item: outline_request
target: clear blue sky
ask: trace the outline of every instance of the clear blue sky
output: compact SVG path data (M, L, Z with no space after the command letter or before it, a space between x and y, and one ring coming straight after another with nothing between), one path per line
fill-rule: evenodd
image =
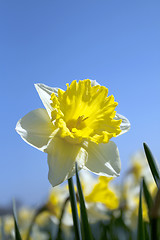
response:
M160 116L160 16L160 1L137 1L111 0L65 1L48 0L44 1L38 0L19 1L15 0L0 0L0 77L1 91L0 95L1 109L1 126L0 149L1 154L0 167L0 205L7 203L14 197L19 198L26 203L39 204L47 195L50 185L47 178L48 172L47 155L35 149L24 142L15 131L16 122L27 113L32 110L43 106L33 84L39 82L51 86L57 86L64 89L67 82L86 78L95 79L101 84L109 88L109 94L113 94L118 102L117 112L122 114L130 120L132 128L129 132L115 139L119 148L122 164L122 176L128 164L129 158L136 150L141 149L144 141L150 146L156 158L160 160L160 149L159 140L160 130L159 126Z

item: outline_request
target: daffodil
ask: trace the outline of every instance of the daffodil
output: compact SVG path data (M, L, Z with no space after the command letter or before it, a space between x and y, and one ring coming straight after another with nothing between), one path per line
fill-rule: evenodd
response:
M75 172L75 161L78 165L78 169L86 169L102 176L118 176L120 172L120 167L121 167L118 149L115 143L110 139L128 131L130 127L129 121L124 117L116 112L115 109L118 103L114 101L114 96L108 96L108 88L101 86L95 81L87 79L78 81L74 80L70 85L68 83L66 91L62 90L62 89L49 87L43 84L35 84L38 93L46 109L40 108L30 112L18 121L16 128L17 131L24 140L31 145L48 154L49 175L48 175L50 183L55 186L73 176Z
M110 183L113 179L108 177L100 176L98 178L94 176L90 173L82 170L80 173L80 178L83 192L89 221L90 223L94 223L100 220L104 220L109 219L109 216L108 211L117 209L119 206L119 200L115 190L113 186L111 188ZM50 193L49 198L47 206L49 202L51 204L53 209L59 209L59 210L63 208L65 203L69 196L68 191L67 185L59 185L52 189ZM65 210L63 214L62 223L65 226L73 226L73 222L70 202L69 200L65 206ZM52 211L52 216L51 218L53 222L57 224L58 223L57 218L59 218L61 214L56 214ZM80 206L78 201L77 203L77 207L79 216L80 216ZM74 186L75 192L77 192L77 190L76 185ZM51 199L56 199L54 198L58 199L56 201Z
M81 178L82 186L84 186L83 189L84 196L87 210L89 222L94 223L98 221L109 219L110 217L108 213L109 211L117 209L119 205L119 200L115 190L113 186L111 188L110 183L113 179L108 177L100 176L96 178L91 175L87 177L88 181L85 176L89 174L84 173Z
M146 182L149 184L153 182L154 182L154 180L149 166L147 160L143 151L142 150L138 150L131 158L131 168L129 172L128 172L132 177L134 179L131 179L132 184L138 184L139 186L140 179L143 177L145 177Z
M131 166L125 178L124 184L122 187L121 193L122 193L121 197L123 202L125 202L125 206L124 213L127 225L132 226L130 227L135 228L137 225L138 212L139 204L140 180L141 182L142 177L145 179L148 189L153 199L155 198L156 192L156 185L154 180L146 158L144 153L140 150L133 154L130 160L130 164ZM148 222L148 215L147 206L143 195L142 198L142 207L143 219Z
M100 176L97 183L94 187L92 191L89 195L85 196L85 199L87 203L101 203L105 205L106 207L107 208L111 210L118 208L119 203L118 198L113 190L110 189L108 185L109 185L109 183L112 179L113 178L109 178L102 176Z

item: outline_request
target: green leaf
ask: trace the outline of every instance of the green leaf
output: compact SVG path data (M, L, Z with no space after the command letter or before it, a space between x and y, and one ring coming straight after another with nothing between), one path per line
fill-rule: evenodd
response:
M152 173L154 179L156 183L158 188L160 189L160 172L155 160L152 154L152 153L146 143L143 143L144 148L147 159Z
M4 221L2 216L1 221L1 240L5 240L5 236L4 227Z
M142 212L142 183L141 181L140 188L139 200L139 204L138 219L137 234L137 240L145 240L144 229L143 217Z
M160 189L159 189L156 195L153 206L150 213L151 230L151 236L153 240L158 240L160 235L159 234L159 221L160 205Z
M144 222L144 228L145 236L145 240L151 240L150 226L150 224L146 222Z
M15 202L13 202L13 214L15 229L15 240L22 240L18 226L17 221L16 209Z
M153 200L151 195L148 189L148 187L146 183L144 177L143 179L143 191L146 203L147 203L148 211L150 212L151 209L153 205Z
M76 196L74 188L73 180L72 177L69 179L68 180L68 184L69 188L70 198L72 213L73 220L75 232L75 236L76 240L82 240L81 230L80 223L78 215L77 206Z
M62 221L65 211L66 206L68 202L70 199L68 196L67 198L63 204L63 205L60 217L59 222L59 224L57 234L56 240L58 240L62 239L62 235L61 237L62 233L62 228L61 230L62 226Z
M85 204L84 198L81 185L79 178L77 167L77 163L76 165L76 174L77 188L79 197L80 205L81 218L82 222L82 226L84 237L85 240L92 240L93 238L91 232L90 226L88 222L88 220Z

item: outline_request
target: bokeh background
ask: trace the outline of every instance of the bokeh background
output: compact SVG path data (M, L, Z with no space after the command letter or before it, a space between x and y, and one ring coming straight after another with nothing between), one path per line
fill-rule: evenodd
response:
M131 128L129 132L115 139L114 139L119 148L122 164L121 176L116 181L120 181L129 164L129 159L137 150L142 149L143 141L148 144L158 161L160 161L160 143L159 139L160 131L160 13L160 1L96 0L79 1L33 0L22 1L14 0L0 0L0 101L1 105L0 160L0 206L6 206L13 198L20 199L23 203L36 206L46 198L50 185L47 177L48 173L47 155L35 149L24 142L15 131L15 127L18 120L30 111L43 106L39 97L34 87L34 83L40 82L50 86L63 88L74 79L78 80L87 78L94 79L109 89L109 94L113 94L118 103L117 112L127 117L131 123Z

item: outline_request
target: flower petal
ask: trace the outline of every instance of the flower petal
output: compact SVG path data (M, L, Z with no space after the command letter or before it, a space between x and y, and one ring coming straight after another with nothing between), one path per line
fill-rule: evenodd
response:
M21 119L18 122L16 126L16 130L22 138L25 141L36 148L37 148L42 151L44 151L47 147L48 143L50 140L50 135L54 133L52 132L55 130L53 125L45 109L40 108L30 112Z
M87 209L88 219L91 224L93 224L100 220L100 221L105 220L109 219L108 218L108 215L106 214L107 212L106 213L106 208L103 204L99 203L91 203L87 204Z
M88 159L85 165L84 169L86 169L95 173L99 175L110 177L111 176L118 176L120 172L121 165L120 161L119 152L117 147L115 143L111 141L109 141L109 142L105 144L101 143L102 144L89 143L88 146Z
M50 103L53 102L49 99L51 98L51 94L54 92L55 95L58 96L58 88L53 88L43 84L39 83L35 84L35 87L45 107L50 117L51 117L51 111L54 109L52 108Z
M80 170L84 165L86 161L87 155L86 151L81 146L77 144L73 145L67 142L63 139L61 138L55 137L50 143L49 147L47 148L48 158L49 172L48 176L49 180L53 187L61 183L75 174L75 162L77 162Z
M131 125L130 124L129 120L122 115L117 113L116 114L116 115L114 119L117 120L123 119L122 120L122 122L120 126L121 132L118 136L121 135L129 130Z
M101 85L95 80L90 80L91 82L91 87L98 85Z

